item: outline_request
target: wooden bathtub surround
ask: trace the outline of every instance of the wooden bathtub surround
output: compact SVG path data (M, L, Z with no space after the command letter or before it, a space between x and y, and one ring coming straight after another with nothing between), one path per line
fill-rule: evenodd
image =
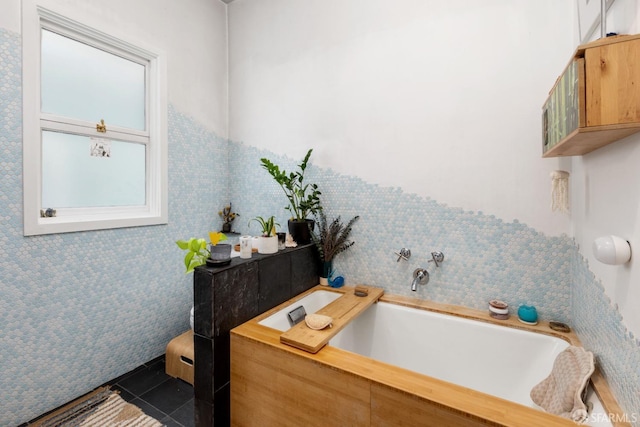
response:
M358 288L366 291L367 295L362 297L358 296L348 287L349 291L343 293L343 295L317 312L319 314L331 317L333 320L332 327L319 330L314 330L308 327L305 322L301 322L291 328L280 336L280 342L303 350L312 353L316 353L322 348L339 332L352 320L356 318L375 302L377 302L384 293L383 289L359 285Z
M314 354L280 343L280 332L257 323L277 311L277 307L231 330L231 422L233 426L377 426L523 426L576 426L572 421L470 389L390 365L328 345ZM577 337L572 333L565 334L556 332L543 325L529 326L512 319L508 321L496 321L483 311L389 295L385 295L379 300L549 334L579 345ZM597 370L592 379L597 393L609 413L623 414ZM319 286L299 295L301 297L315 290L329 290L339 292L351 292L352 287L342 291ZM630 425L625 423L614 423L616 427Z

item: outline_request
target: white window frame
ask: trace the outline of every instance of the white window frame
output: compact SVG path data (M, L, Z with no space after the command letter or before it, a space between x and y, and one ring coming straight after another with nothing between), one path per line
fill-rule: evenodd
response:
M68 18L57 12L40 6L38 0L23 0L23 168L24 236L162 224L168 223L167 134L166 54L154 48L143 47ZM135 140L146 145L146 205L135 207L116 207L57 209L53 206L41 206L42 194L42 131L48 130L87 135L86 123L65 119L63 124L58 116L41 112L41 88L40 69L41 31L44 28L128 59L147 62L146 83L146 131L136 131L107 124L107 132L93 135L100 138L121 139L125 135L127 141ZM51 207L57 210L56 217L41 218L40 211Z

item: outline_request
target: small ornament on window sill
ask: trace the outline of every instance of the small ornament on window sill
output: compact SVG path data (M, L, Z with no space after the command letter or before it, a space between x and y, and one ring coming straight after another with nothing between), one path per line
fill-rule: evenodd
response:
M551 172L550 176L552 181L552 201L551 205L552 211L559 211L562 213L569 213L569 173L565 171L558 170Z
M100 123L96 124L96 131L100 133L106 133L107 131L107 129L105 123L103 118L102 120L101 118Z
M46 210L41 209L40 212L40 216L43 218L52 217L56 217L56 210L55 210L51 208L47 208Z

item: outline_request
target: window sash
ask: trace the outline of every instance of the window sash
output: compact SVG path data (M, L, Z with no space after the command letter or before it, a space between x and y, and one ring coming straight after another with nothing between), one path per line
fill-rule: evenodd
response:
M150 137L147 132L135 131L131 129L111 126L106 122L107 130L103 133L96 133L96 124L90 125L86 122L77 120L67 119L43 113L40 120L40 128L43 130L48 130L87 136L100 137L111 139L115 139L146 144L150 144Z
M42 18L40 24L40 38L42 30L47 30L105 52L125 59L143 66L145 70L144 82L145 88L144 111L144 128L141 133L149 134L150 121L151 95L150 90L152 86L152 74L151 63L152 59L147 55L136 54L132 53L133 49L139 52L139 49L129 46L129 50L125 50L122 43L108 43L103 40L94 38L99 34L94 34L93 37L73 29L64 26L59 23L59 18L56 22L47 20L47 18ZM58 121L67 122L83 122L73 117L61 116L40 111L41 116L45 116L56 117ZM141 132L137 129L121 127L131 132ZM95 124L84 122L90 127L95 127ZM39 89L41 84L40 75L38 73L39 78L38 83ZM38 71L40 74L41 66L38 66ZM42 46L39 42L39 53Z
M97 138L93 142L91 136L52 131L42 131L42 180L43 196L41 201L43 208L78 208L124 206L146 206L147 186L149 179L147 171L149 145L115 139ZM110 157L92 156L91 151L92 144L105 141L109 141Z

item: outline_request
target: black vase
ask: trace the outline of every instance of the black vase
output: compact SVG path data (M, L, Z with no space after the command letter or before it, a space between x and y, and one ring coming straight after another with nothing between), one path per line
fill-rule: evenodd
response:
M294 241L300 245L309 244L311 241L311 235L310 231L315 227L315 221L310 219L298 220L293 220L288 220L288 225L289 233L292 237Z

